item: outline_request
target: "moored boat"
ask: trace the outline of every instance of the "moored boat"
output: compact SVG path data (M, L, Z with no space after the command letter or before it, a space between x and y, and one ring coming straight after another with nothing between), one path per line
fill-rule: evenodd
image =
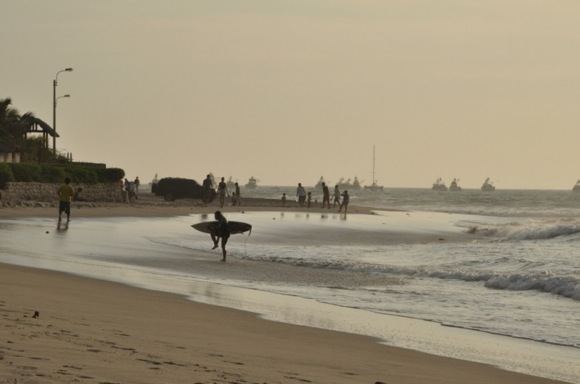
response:
M245 187L249 189L253 189L257 188L257 184L258 180L252 176L249 180Z
M439 177L433 184L432 186L432 190L437 191L448 191L448 188L443 181L442 178Z
M462 189L459 185L459 180L455 178L454 178L449 187L449 191L458 192L462 190Z
M484 181L484 182L481 187L481 191L486 192L491 192L495 191L496 188L491 181L489 177Z

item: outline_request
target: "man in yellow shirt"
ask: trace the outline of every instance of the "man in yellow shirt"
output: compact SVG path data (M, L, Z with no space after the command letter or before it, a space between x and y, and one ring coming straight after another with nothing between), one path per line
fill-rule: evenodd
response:
M58 189L59 205L59 223L61 220L61 216L64 211L67 215L67 221L71 220L70 219L70 208L72 199L74 195L74 190L70 185L71 179L67 177L64 181L64 185L63 185Z

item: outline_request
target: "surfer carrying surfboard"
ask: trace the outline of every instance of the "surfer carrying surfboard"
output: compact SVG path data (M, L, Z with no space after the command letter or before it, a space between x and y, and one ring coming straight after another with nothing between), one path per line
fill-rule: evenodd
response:
M226 245L230 236L234 234L241 234L247 232L251 233L252 225L243 222L233 221L228 221L220 211L214 212L215 221L205 221L192 225L193 228L203 233L209 234L212 240L214 245L212 249L216 249L218 246L221 238L222 256L223 254L222 262L225 262L227 253L226 249Z
M221 238L222 258L222 262L225 262L227 253L226 249L226 245L228 240L230 236L230 231L227 220L221 211L217 211L213 214L218 224L216 230L211 232L210 236L214 244L212 249L216 249Z

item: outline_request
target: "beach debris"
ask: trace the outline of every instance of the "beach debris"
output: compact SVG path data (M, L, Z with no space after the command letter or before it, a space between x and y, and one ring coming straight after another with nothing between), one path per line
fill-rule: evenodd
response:
M48 234L51 232L47 230L45 233Z
M35 319L39 317L39 311L36 311L35 309L33 316L31 317Z

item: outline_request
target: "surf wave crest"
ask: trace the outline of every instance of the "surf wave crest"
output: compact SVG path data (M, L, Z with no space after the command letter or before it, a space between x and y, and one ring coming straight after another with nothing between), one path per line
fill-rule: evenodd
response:
M517 291L532 290L557 295L575 300L580 302L580 280L570 276L562 277L539 273L523 274L505 274L481 271L475 272L456 269L437 269L426 267L411 268L407 267L397 267L373 264L352 263L336 260L314 260L297 257L269 256L252 256L248 255L243 258L255 261L263 261L280 263L303 267L345 270L353 272L378 273L400 276L426 278L434 278L448 280L456 280L468 282L482 282L486 288L501 290L508 290Z
M568 224L556 223L554 224L506 225L504 226L473 226L468 229L467 233L478 234L489 236L498 237L504 240L547 240L562 237L575 235L580 233L580 224Z

